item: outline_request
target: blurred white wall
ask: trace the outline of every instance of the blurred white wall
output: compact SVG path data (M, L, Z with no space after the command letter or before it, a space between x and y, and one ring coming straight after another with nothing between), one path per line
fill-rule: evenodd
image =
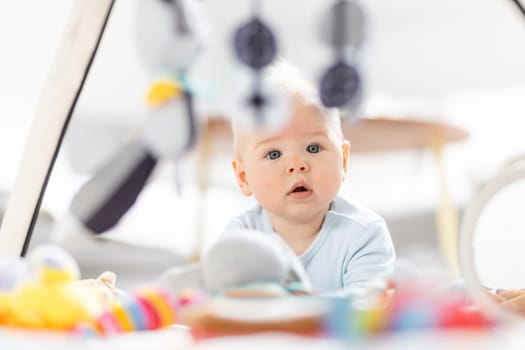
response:
M439 114L443 102L450 94L463 89L483 90L525 84L525 21L510 1L492 0L435 1L427 0L372 0L362 2L368 21L367 38L358 60L365 79L368 97L384 96L426 102L425 108L434 114ZM98 58L78 112L107 114L114 112L113 118L134 118L141 112L143 85L147 76L136 56L133 26L135 0L118 1ZM315 80L332 61L332 53L321 41L318 27L331 1L267 0L261 2L264 17L274 30L278 40L281 54L301 68ZM193 67L194 76L209 87L215 96L226 90L235 66L230 41L233 31L250 13L250 1L230 0L226 2L204 0L203 5L207 11L212 30L212 34L208 49Z

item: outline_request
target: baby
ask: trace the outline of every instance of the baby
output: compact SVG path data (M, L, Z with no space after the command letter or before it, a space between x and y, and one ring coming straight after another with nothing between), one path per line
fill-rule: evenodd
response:
M278 87L290 98L291 114L288 122L282 129L275 131L241 128L234 118L233 127L235 156L232 164L238 186L244 195L256 197L257 205L234 219L228 224L226 231L235 231L241 229L252 229L280 236L295 253L303 264L315 290L319 292L347 291L364 286L373 277L391 272L395 261L395 253L389 232L383 219L372 211L344 199L337 194L347 174L350 144L343 136L340 117L336 109L328 109L321 105L316 89L289 63L280 60L266 72L268 80Z

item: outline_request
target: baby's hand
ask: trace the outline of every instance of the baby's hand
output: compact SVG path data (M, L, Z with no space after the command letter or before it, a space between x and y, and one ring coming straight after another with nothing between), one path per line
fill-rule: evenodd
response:
M116 276L114 272L106 271L101 274L95 279L86 279L75 281L76 285L82 288L90 289L96 293L101 304L106 306L111 304L119 294L124 296L125 292L116 287Z

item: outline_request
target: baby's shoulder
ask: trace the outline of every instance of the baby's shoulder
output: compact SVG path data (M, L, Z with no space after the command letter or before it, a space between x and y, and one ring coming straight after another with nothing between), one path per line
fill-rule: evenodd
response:
M262 226L263 216L263 211L260 205L258 204L247 210L232 218L227 225L225 231L230 231L240 229L258 229Z
M369 245L371 241L383 242L389 239L390 234L384 219L379 215L370 209L357 203L351 202L341 197L337 197L326 217L324 222L326 240L341 247L353 247L352 249L356 249L355 247L362 247L363 244Z
M329 213L340 221L349 224L358 225L366 227L375 223L384 223L384 219L378 214L372 210L358 203L350 201L342 197L338 196L334 201L330 210Z

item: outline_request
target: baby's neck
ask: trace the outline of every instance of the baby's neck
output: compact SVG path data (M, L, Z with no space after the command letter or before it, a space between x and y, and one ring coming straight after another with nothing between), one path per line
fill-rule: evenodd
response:
M305 252L317 236L321 228L324 219L325 213L320 216L307 222L290 222L290 221L275 217L274 218L270 217L273 228L281 237L293 250L298 256Z

